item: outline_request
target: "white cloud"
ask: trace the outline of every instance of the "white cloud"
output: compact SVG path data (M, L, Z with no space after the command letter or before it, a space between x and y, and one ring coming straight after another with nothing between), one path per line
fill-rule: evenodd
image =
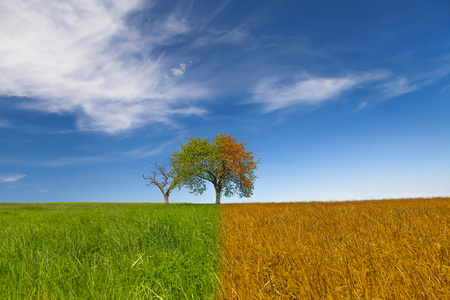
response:
M387 98L390 98L398 96L420 89L423 86L420 84L412 84L408 79L401 77L400 78L396 78L396 79L386 83L382 84L382 88Z
M367 107L367 102L365 101L361 103L360 104L356 110L357 111L359 111Z
M391 74L385 81L380 83L378 87L383 93L385 98L391 98L419 90L427 86L432 85L438 82L445 77L450 73L450 66L447 64L435 70L428 71L413 75L408 77Z
M123 155L133 158L139 159L140 158L144 158L154 156L159 154L163 151L170 145L174 143L174 141L168 141L170 142L163 143L152 149L145 148L139 148L124 152Z
M169 17L162 22L162 26L161 26L164 30L166 32L170 34L171 35L176 35L184 33L188 31L189 31L189 27L187 24L186 20L180 16L176 14L171 14L173 15L169 15Z
M30 166L52 167L61 167L79 165L88 165L96 163L102 163L107 162L118 159L117 157L109 156L83 156L63 157L57 158L50 160L30 160L26 161L12 157L1 156L0 154L0 165ZM14 178L18 177L17 180L27 175L10 175L0 176L0 182L2 182L2 178Z
M182 76L184 74L186 67L186 65L182 63L180 63L179 66L179 68L174 68L170 69L174 75L178 77L178 76Z
M26 175L20 174L16 174L14 175L0 175L0 183L8 183L17 181L25 177L26 177Z
M195 40L194 45L198 47L210 47L211 45L222 44L231 45L235 45L241 47L244 45L251 45L254 41L254 37L250 34L248 32L243 26L239 26L233 29L225 31L226 30L213 30L209 31L206 35L199 37Z
M140 1L124 1L76 0L63 3L49 0L39 1L0 1L0 95L28 97L34 99L21 106L26 109L35 109L54 113L75 112L79 115L78 127L83 130L93 130L114 133L138 127L151 122L170 122L174 115L186 107L185 115L203 113L201 109L195 109L191 101L204 97L208 94L207 90L194 84L181 84L164 77L164 73L169 63L163 56L153 57L148 53L161 43L168 44L173 37L188 31L189 27L184 19L173 14L152 23L152 30L143 32L126 24L126 17L140 7ZM184 74L186 66L180 63L179 73Z
M297 81L288 85L280 85L278 78L269 78L259 81L254 92L254 100L255 102L264 104L264 111L269 112L302 103L311 105L320 103L336 97L360 83L360 79L353 76L340 77L336 78L314 77L308 77Z
M78 165L82 165L84 164L89 165L95 163L103 162L108 161L108 158L104 157L87 156L85 157L67 157L59 158L49 161L44 161L32 162L29 164L46 167L61 167Z
M0 128L2 128L11 127L11 125L9 121L8 120L0 119Z
M306 74L287 84L282 84L280 79L276 77L264 78L257 83L253 91L253 98L252 102L263 104L263 110L265 113L301 104L312 106L338 98L345 92L358 88L374 88L374 82L376 89L382 89L386 94L386 80L389 80L392 76L388 71L375 71L357 74L351 74L340 77L316 77ZM357 110L364 108L368 104L364 101Z

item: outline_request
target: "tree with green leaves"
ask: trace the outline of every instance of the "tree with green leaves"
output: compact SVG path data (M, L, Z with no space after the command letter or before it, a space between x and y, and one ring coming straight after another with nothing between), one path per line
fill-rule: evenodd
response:
M239 142L234 138L227 134L222 133L216 135L211 142L209 139L202 139L198 137L190 138L185 145L180 144L180 150L172 153L172 162L173 166L172 173L175 182L174 187L181 188L183 185L196 195L201 194L206 190L206 182L212 183L214 187L216 196L215 204L220 204L221 195L223 194L227 197L237 194L240 197L250 197L253 192L254 182L257 177L254 173L259 162L254 160L252 152L245 147L247 143Z

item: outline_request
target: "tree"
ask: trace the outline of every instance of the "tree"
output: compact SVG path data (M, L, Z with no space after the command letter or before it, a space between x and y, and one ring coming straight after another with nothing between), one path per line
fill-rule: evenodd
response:
M172 173L176 182L173 186L180 188L185 185L193 194L202 194L206 189L206 182L212 183L215 189L216 199L216 204L220 204L221 195L223 194L227 197L237 194L240 197L249 197L253 194L254 180L257 178L254 173L259 162L254 160L252 152L246 148L244 142L238 142L235 137L222 133L215 136L211 143L210 140L197 137L190 138L185 145L180 144L180 151L173 152L172 157L173 168Z
M164 197L164 201L165 205L169 205L169 198L170 194L174 187L173 184L173 177L171 171L172 164L170 163L164 163L160 165L154 162L154 169L150 175L146 178L143 173L142 176L143 178L151 181L146 186L156 185L162 193Z

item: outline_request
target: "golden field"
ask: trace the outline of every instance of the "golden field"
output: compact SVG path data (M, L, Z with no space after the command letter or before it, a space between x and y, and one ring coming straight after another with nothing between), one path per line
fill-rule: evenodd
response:
M221 282L219 299L450 299L450 199L445 198L417 199L347 202L309 203L232 204L222 206L222 219Z

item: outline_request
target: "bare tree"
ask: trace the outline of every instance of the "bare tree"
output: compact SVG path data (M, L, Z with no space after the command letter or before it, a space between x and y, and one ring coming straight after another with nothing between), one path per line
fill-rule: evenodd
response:
M165 163L161 164L154 163L154 169L150 175L146 178L143 173L142 176L143 178L151 181L146 186L156 185L162 193L164 197L164 201L165 205L169 205L169 198L170 194L173 189L173 178L171 174L172 165L169 161L169 163Z

